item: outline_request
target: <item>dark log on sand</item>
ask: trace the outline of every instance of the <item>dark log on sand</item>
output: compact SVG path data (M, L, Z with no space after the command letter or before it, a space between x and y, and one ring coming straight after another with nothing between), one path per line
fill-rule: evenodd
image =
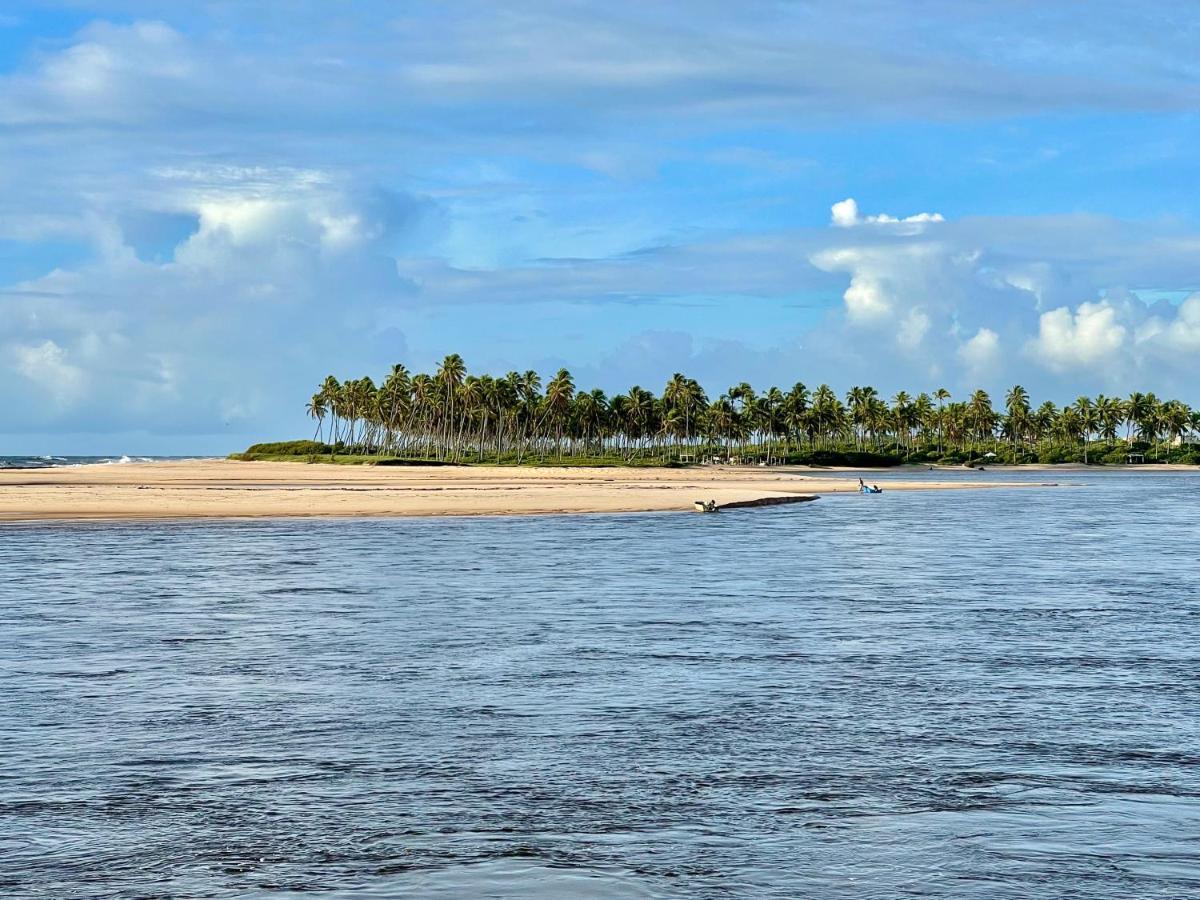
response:
M723 510L762 507L809 502L819 499L818 495L790 495L761 498L752 500L731 502L719 505L718 509Z

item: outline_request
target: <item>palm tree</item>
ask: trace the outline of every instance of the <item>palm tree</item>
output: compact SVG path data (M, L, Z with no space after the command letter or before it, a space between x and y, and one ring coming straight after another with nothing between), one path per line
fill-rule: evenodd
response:
M790 436L795 436L798 445L805 430L808 417L810 395L806 387L802 382L796 382L785 396L784 405L784 420Z
M332 419L330 429L330 444L336 444L338 437L338 414L339 410L340 382L332 375L328 375L317 392L321 399L320 403L326 414L331 415Z
M827 445L834 435L842 429L846 422L845 411L836 395L827 384L821 384L813 394L810 416L816 434L821 437L823 445Z
M1161 409L1160 423L1166 435L1181 445L1192 425L1191 411L1186 405L1177 400L1172 400L1162 404Z
M759 432L767 443L767 463L771 462L774 454L773 443L787 434L787 427L785 411L786 399L782 392L776 387L772 387L759 398L755 405L754 411L755 423Z
M1161 457L1163 439L1181 443L1200 430L1200 413L1178 400L1161 401L1151 393L1134 393L1124 402L1111 397L1080 397L1061 411L1048 400L1032 411L1028 392L1018 384L1006 392L1004 416L998 416L987 393L979 389L965 402L952 402L945 388L915 396L899 390L889 406L872 386L853 386L842 401L826 383L811 392L799 381L786 393L773 386L761 392L742 381L712 403L696 380L674 372L659 397L637 385L609 399L601 390L578 391L568 370L560 369L543 390L540 376L533 370L501 376L469 373L460 355L446 356L434 374L411 373L402 365L393 366L379 386L368 377L340 381L328 375L304 405L306 414L316 422L315 439L327 438L331 453L380 454L459 461L466 458L522 461L528 457L596 455L617 458L680 456L681 449L702 440L710 453L723 443L725 455L733 455L735 447L770 460L807 440L809 451L865 449L869 444L881 452L944 453L946 444L971 454L1001 436L1011 443L1014 460L1033 443L1041 456L1060 443L1082 442L1084 462L1090 462L1090 442L1098 436L1113 446L1122 423L1127 423L1126 439L1153 442L1155 459Z
M593 448L593 442L603 437L606 416L608 411L608 401L603 391L598 388L588 392L580 392L576 394L573 416L581 434L586 450L590 452Z
M1037 436L1038 444L1051 437L1056 432L1059 415L1059 411L1052 401L1044 401L1032 415L1032 425Z
M317 421L317 428L314 434L314 440L321 440L324 419L327 413L327 408L325 394L321 391L317 391L312 397L306 406L306 412L309 416Z
M698 382L679 373L675 373L664 388L662 399L665 414L676 411L683 422L678 437L686 443L690 443L696 419L708 402Z
M1007 392L1005 400L1007 412L1007 426L1014 454L1030 426L1030 416L1029 395L1025 388L1019 384L1014 386Z
M467 432L469 425L482 419L486 414L483 407L483 400L486 389L485 383L475 375L467 375L457 392L456 399L460 413L452 451L455 459L461 458L464 439L468 437ZM482 440L479 440L479 453L482 458Z
M750 411L756 398L756 394L752 386L745 381L729 388L726 395L734 405L736 413L735 424L739 426L750 422ZM740 451L744 450L744 442L750 435L748 430L745 437L740 437L740 427L738 438Z
M939 457L942 453L944 437L944 426L943 411L945 401L950 400L951 394L945 387L936 389L934 396L938 403L938 449Z
M462 385L466 372L465 364L461 356L457 354L450 354L443 359L436 376L436 380L442 391L442 396L445 404L444 411L443 426L444 430L443 441L444 459L449 452L451 430L454 424L455 404L455 399L458 389Z
M969 422L974 435L980 442L993 437L997 419L992 407L989 395L984 390L976 390L972 395L968 405Z
M1056 426L1060 437L1068 443L1075 443L1084 433L1084 427L1081 421L1078 409L1074 405L1064 407L1057 418Z
M879 395L873 387L854 386L847 392L846 401L852 424L854 428L857 446L861 449L871 417L872 405Z
M917 430L922 441L927 442L929 434L933 431L936 425L936 413L929 393L921 392L912 405L912 421Z
M1085 396L1079 396L1076 401L1073 408L1078 418L1078 424L1082 434L1084 454L1084 465L1089 464L1088 453L1088 444L1091 434L1096 428L1098 421L1096 409L1090 398Z
M1155 460L1158 458L1158 439L1162 432L1162 423L1160 411L1160 402L1154 393L1146 393L1143 399L1143 405L1139 417L1136 421L1139 435L1142 439L1154 445Z
M891 418L897 443L905 447L907 457L909 447L911 414L911 399L908 393L900 390L894 397L892 403L892 413Z
M1139 427L1143 424L1151 408L1150 395L1135 392L1131 394L1125 403L1124 410L1126 425L1126 444L1131 443L1131 431L1135 425Z
M736 412L732 402L726 394L711 403L705 413L707 433L711 441L725 441L725 455L727 459L732 453L732 438L735 432Z
M633 441L635 454L643 451L645 439L655 432L656 397L639 386L635 385L627 392L623 409L623 431Z
M1105 439L1110 449L1114 444L1124 415L1121 400L1100 394L1096 400L1096 411L1100 436Z
M569 372L563 367L547 385L543 402L545 409L545 418L555 431L557 456L561 459L563 432L575 393L574 382Z
M954 402L947 405L944 412L944 419L947 437L957 449L964 450L971 433L969 423L970 419L968 405L963 402Z

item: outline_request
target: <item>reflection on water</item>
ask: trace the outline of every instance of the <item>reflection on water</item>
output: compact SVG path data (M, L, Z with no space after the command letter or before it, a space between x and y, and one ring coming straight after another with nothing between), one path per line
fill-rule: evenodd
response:
M1183 896L1200 892L1200 568L1195 559L1200 478L1103 475L1084 488L831 497L814 504L700 516L682 514L500 519L12 526L0 529L0 892L15 897L231 897L264 892L334 896L1050 896Z

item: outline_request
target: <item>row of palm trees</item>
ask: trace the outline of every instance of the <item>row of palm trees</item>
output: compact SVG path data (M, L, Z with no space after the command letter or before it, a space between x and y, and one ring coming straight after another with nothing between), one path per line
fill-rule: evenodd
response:
M1135 393L1126 398L1083 396L1062 408L1047 400L1034 408L1026 390L1018 384L1006 393L1003 410L996 410L989 395L980 389L958 402L944 389L912 395L903 390L887 401L873 387L855 386L842 399L825 383L812 390L799 382L787 391L774 387L760 393L744 381L711 399L697 381L676 372L658 395L637 385L611 397L600 390L580 391L565 368L544 383L534 370L497 377L469 374L461 356L451 353L432 374L415 374L397 364L378 386L368 377L343 382L329 375L308 403L307 412L317 423L315 438L348 452L443 460L609 457L627 460L648 456L684 458L706 455L772 457L803 450L850 449L873 452L944 454L988 446L1018 453L1049 444L1082 445L1086 457L1089 444L1142 441L1158 447L1165 440L1178 443L1200 432L1200 414L1179 400L1162 401L1149 393Z

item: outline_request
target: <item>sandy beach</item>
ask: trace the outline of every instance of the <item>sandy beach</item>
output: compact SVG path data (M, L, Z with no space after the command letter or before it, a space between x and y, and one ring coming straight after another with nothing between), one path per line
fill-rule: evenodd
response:
M160 519L198 517L395 516L540 514L691 510L694 499L715 500L719 505L767 498L852 493L857 489L857 476L837 472L806 474L770 470L711 468L687 470L631 468L394 467L344 466L206 460L100 465L32 470L0 470L0 521L26 521L65 519ZM916 481L897 473L876 478L888 491L970 489L1002 486L982 480Z

